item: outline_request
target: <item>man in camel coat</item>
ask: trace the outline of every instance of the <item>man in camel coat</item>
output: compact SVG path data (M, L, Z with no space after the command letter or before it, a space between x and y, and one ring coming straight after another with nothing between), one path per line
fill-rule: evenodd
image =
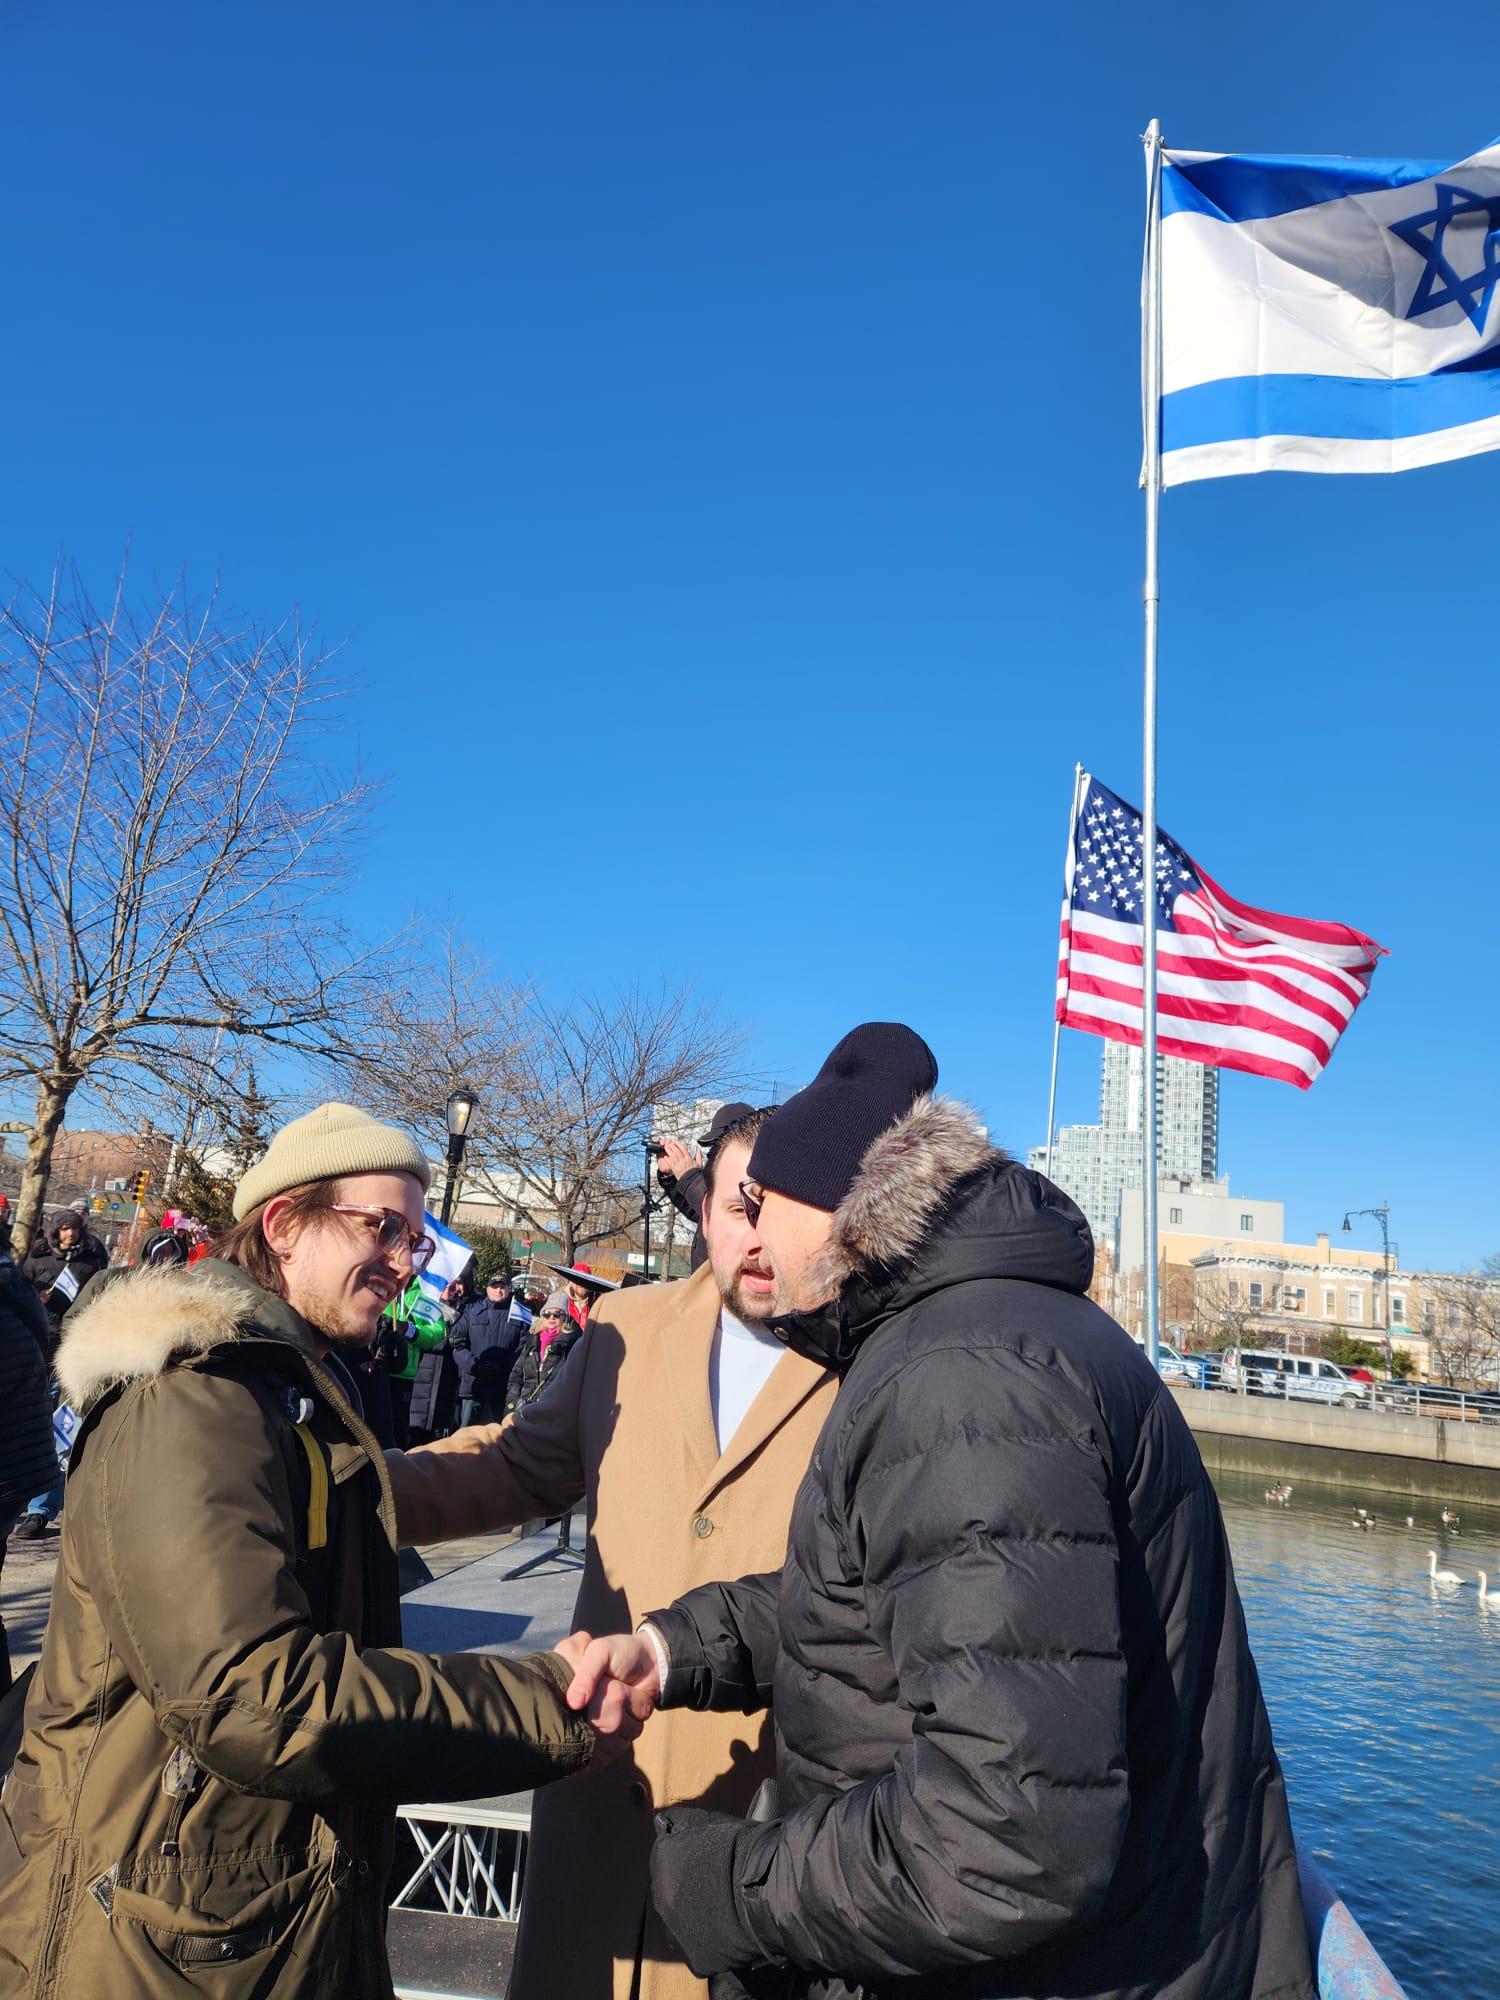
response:
M704 1214L709 1261L684 1283L620 1291L598 1302L584 1336L544 1395L500 1426L480 1426L388 1460L403 1542L427 1542L494 1530L587 1503L588 1546L574 1624L586 1634L629 1630L644 1612L701 1584L781 1565L793 1499L835 1390L833 1375L785 1348L760 1325L771 1309L771 1284L739 1190L765 1111L726 1131L708 1157ZM513 2000L704 2000L707 1986L690 1972L649 1904L653 1813L675 1803L742 1815L774 1765L765 1717L684 1712L660 1719L620 1762L537 1796L512 1991Z

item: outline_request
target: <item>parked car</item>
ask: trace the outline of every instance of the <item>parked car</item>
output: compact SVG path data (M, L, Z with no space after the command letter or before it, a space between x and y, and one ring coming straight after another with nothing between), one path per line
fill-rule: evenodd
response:
M1216 1386L1214 1363L1215 1357L1203 1355L1185 1355L1173 1344L1161 1339L1158 1343L1158 1371L1163 1380L1184 1382L1196 1387L1205 1388Z
M1288 1355L1265 1350L1244 1350L1227 1348L1223 1357L1223 1387L1246 1393L1312 1400L1349 1407L1370 1407L1372 1395L1371 1385L1357 1381L1335 1364L1317 1357Z
M1376 1381L1371 1391L1374 1401L1380 1406L1409 1414L1417 1402L1417 1387L1413 1381L1392 1378Z

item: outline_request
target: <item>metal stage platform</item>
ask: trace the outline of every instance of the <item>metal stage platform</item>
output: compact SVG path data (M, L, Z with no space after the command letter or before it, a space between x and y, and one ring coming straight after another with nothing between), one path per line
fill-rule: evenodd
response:
M397 1994L404 2000L504 2000L524 1875L531 1794L521 1794L466 1802L414 1804L402 1807L403 1845L396 1872L388 1936ZM559 1529L552 1525L422 1586L402 1598L403 1644L425 1652L473 1651L519 1655L548 1648L569 1632L583 1559L579 1548L559 1545Z

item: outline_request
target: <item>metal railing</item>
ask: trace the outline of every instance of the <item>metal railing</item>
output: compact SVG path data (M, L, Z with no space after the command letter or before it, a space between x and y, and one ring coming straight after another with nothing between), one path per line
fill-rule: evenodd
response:
M390 1902L391 1909L440 1911L446 1914L518 1922L530 1820L529 1808L516 1809L468 1803L402 1805L398 1813L415 1842L418 1864Z
M1219 1353L1169 1353L1164 1343L1158 1369L1164 1380L1181 1386L1334 1407L1344 1407L1470 1423L1500 1424L1500 1391L1460 1389L1411 1381L1380 1380L1368 1383L1349 1377L1344 1385L1272 1370L1257 1362L1227 1366ZM1294 1364L1298 1357L1285 1357Z

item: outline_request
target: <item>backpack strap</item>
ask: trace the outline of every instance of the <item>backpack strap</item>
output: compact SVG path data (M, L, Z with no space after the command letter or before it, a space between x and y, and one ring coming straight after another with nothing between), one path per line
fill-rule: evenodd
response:
M328 1538L329 1471L323 1451L307 1422L296 1422L293 1427L306 1455L311 1476L307 1518L307 1547L310 1551L325 1548Z
M326 1548L328 1541L328 1520L330 1485L329 1461L311 1426L316 1404L298 1383L282 1383L279 1399L282 1411L305 1456L309 1476L305 1546L308 1552Z

